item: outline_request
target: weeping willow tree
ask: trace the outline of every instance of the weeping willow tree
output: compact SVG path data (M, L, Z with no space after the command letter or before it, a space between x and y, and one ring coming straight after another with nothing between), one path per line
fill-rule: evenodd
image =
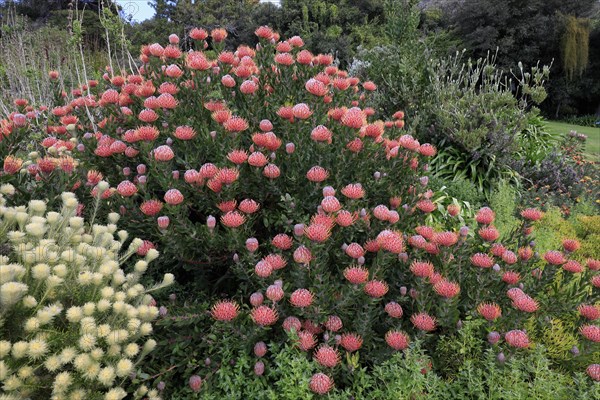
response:
M589 19L579 18L572 16L564 16L564 31L562 36L561 51L563 63L563 69L568 80L572 80L575 76L581 76L583 72L587 67L589 54L589 45L590 23Z

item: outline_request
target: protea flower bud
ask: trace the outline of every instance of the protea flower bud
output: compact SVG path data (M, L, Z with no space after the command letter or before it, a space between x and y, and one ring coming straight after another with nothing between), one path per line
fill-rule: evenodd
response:
M206 221L207 226L211 231L215 228L216 224L216 219L214 216L210 215L207 218L207 223Z
M202 380L198 375L194 375L189 378L189 385L191 389L195 392L198 392L200 389L202 384Z

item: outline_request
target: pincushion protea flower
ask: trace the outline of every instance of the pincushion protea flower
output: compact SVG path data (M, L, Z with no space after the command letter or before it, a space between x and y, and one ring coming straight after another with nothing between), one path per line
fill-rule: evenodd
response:
M524 210L519 214L524 218L524 219L532 221L536 221L542 218L544 214L540 211L534 208L529 208Z
M211 314L214 319L220 321L230 321L237 317L239 310L239 306L236 302L229 300L223 300L216 303L211 309Z
M529 312L529 313L537 311L539 308L539 304L534 299L527 295L522 295L516 297L513 301L513 306L518 309L522 311Z
M583 272L584 269L582 265L578 262L574 260L568 260L562 267L564 270L573 273L579 273Z
M353 352L358 350L362 347L363 341L362 337L355 333L343 333L340 338L340 344L345 350L349 352Z
M273 237L272 242L271 240L272 245L279 249L283 250L287 250L291 248L293 244L293 239L289 236L285 234L277 234L277 235Z
M494 260L488 255L484 253L477 253L472 256L471 256L470 260L473 265L482 268L490 268L494 264Z
M282 325L283 325L283 329L286 331L294 330L297 332L299 332L302 326L301 322L298 318L293 316L288 316L284 321Z
M586 372L591 379L595 381L600 381L600 364L592 364L587 367Z
M510 285L514 285L519 282L520 278L521 278L519 273L514 271L505 271L502 276L502 280L506 283Z
M577 309L579 314L583 317L589 320L595 320L600 318L600 306L596 305L583 304L579 305Z
M478 231L479 236L484 240L489 242L494 241L499 238L500 235L498 231L495 227L490 225L482 228Z
M410 266L410 270L415 276L420 277L428 277L432 275L434 271L434 267L432 263L428 261L422 262L424 261L418 261L414 260Z
M343 273L345 278L352 284L361 284L366 282L368 278L369 274L368 270L363 267L357 266L352 266L346 268Z
M298 340L297 345L301 350L306 351L310 350L310 349L314 348L317 342L314 334L308 331L304 330L300 331L298 331Z
M420 312L422 313L413 314L410 319L413 324L417 329L425 331L432 331L436 329L436 319L425 312Z
M517 348L524 348L529 347L530 344L528 336L524 331L520 330L510 330L505 335L505 340L509 346Z
M302 288L294 291L290 298L290 302L294 307L298 307L302 308L310 306L313 302L314 296L309 290Z
M236 211L231 211L222 216L221 217L221 223L227 227L234 228L236 228L240 226L245 222L246 218L245 216L240 213Z
M315 393L320 394L325 394L331 390L334 386L334 382L332 378L327 375L323 373L315 373L311 378L309 384L310 389Z
M262 326L266 326L273 325L278 319L278 314L276 310L270 307L263 305L254 308L251 312L251 316L254 322L258 325Z
M450 298L454 297L460 293L460 287L458 283L452 282L442 279L433 286L435 292L439 295L445 298Z
M336 366L340 361L340 356L339 351L328 345L323 344L314 352L313 357L319 364L325 367L332 368Z
M385 338L386 343L395 350L403 350L407 348L409 344L409 338L407 334L401 331L391 330L386 333Z
M306 175L309 180L313 182L321 182L328 178L329 174L329 172L325 169L319 166L314 166L308 171Z
M495 213L488 207L483 207L477 212L476 217L476 221L481 224L487 225L492 223L494 221L495 217Z
M140 205L140 209L142 213L148 216L153 216L159 213L163 207L163 203L158 200L149 200L144 202Z
M164 198L165 202L170 205L177 205L183 202L184 198L181 192L177 189L170 189L165 193Z
M191 391L197 392L199 391L202 385L202 380L198 375L194 375L189 378L189 387L193 390Z
M493 321L497 319L501 316L501 310L500 306L495 303L482 303L477 306L477 310L479 314L489 321Z
M574 239L564 239L562 243L563 247L565 251L572 252L577 251L580 247L580 242Z
M371 297L375 298L379 298L384 296L388 292L389 288L386 282L381 280L372 280L367 282L364 288L365 293Z
M553 265L558 265L562 264L566 262L562 253L558 251L549 251L544 254L544 259L549 263Z
M594 342L600 342L600 326L592 325L587 324L589 325L582 325L579 329L581 334L587 339Z
M332 315L328 317L328 318L324 325L325 325L326 329L332 331L332 332L336 332L343 328L343 324L341 318L337 316L333 315Z
M403 314L403 310L400 304L399 304L395 302L390 302L385 305L385 311L390 317L395 318L401 318Z

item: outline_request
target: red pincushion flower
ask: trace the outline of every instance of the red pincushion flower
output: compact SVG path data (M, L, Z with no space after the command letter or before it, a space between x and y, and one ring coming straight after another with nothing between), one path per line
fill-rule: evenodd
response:
M345 251L346 254L351 257L357 259L365 255L365 251L361 245L357 243L352 243L350 244L349 244Z
M148 216L153 216L159 213L163 207L163 203L158 200L149 200L144 202L140 205L140 209L142 213Z
M579 273L583 272L584 269L582 265L578 262L574 260L569 260L564 264L563 265L563 269L566 271L573 273Z
M315 337L314 334L308 331L304 330L305 331L299 331L298 334L298 340L297 345L301 350L306 351L310 350L311 349L315 346L317 342Z
M220 28L216 28L211 31L210 35L212 38L214 42L218 43L223 41L228 35L227 31L224 29Z
M320 394L325 394L331 390L334 386L334 382L332 378L327 375L323 373L315 373L311 378L309 384L310 389L315 393Z
M409 344L409 338L407 334L401 331L391 330L386 333L385 338L386 343L395 350L399 350L399 351L403 350L407 348Z
M520 330L511 330L505 334L505 340L509 346L517 348L524 348L529 347L529 339L527 335L524 331Z
M245 222L246 218L244 215L236 211L232 211L227 213L222 216L221 217L221 223L227 227L234 228L236 228L240 226Z
M356 183L358 184L350 184L341 189L341 193L345 196L351 199L358 199L364 197L365 193L365 191L360 183Z
M579 249L580 247L580 242L574 239L564 239L562 243L564 249L569 252L573 252Z
M365 293L369 296L375 298L379 298L384 296L388 292L389 288L386 282L381 280L372 280L367 282L364 288Z
M323 168L319 166L314 166L308 171L306 175L309 180L313 182L321 182L328 178L329 174L328 171Z
M338 211L341 209L341 205L338 199L334 196L326 196L321 202L321 206L323 210L324 211L330 213Z
M503 261L510 265L515 264L517 261L517 257L515 253L511 251L507 250L501 254Z
M286 266L287 262L281 255L277 254L269 254L263 259L266 261L272 266L274 270L278 270L283 268Z
M454 217L460 214L461 209L459 205L457 204L451 204L447 206L447 210L450 215Z
M165 193L164 198L165 202L170 205L177 205L183 202L184 198L184 197L180 191L176 189L170 189Z
M305 228L304 232L306 236L311 240L320 243L326 241L331 235L331 231L326 225L322 224L311 224Z
M323 344L314 352L313 357L319 364L325 367L332 368L336 366L340 361L340 356L339 351L328 345Z
M500 306L495 303L482 303L478 305L477 310L479 314L489 321L493 321L501 316L501 310Z
M259 260L255 266L255 271L256 275L262 278L264 278L268 277L272 274L273 268L271 264L268 261L264 260Z
M136 254L138 254L140 256L145 256L148 252L151 249L155 249L156 247L153 243L147 240L144 240L141 246L137 249Z
M234 150L230 152L229 152L227 156L227 159L237 165L243 164L248 158L248 153L244 150Z
M302 308L310 306L313 302L314 296L309 290L301 288L294 291L290 298L290 302L294 307L298 307Z
M360 138L356 138L346 144L346 148L350 151L354 153L357 153L361 151L364 145L361 139Z
M192 39L197 40L203 40L207 38L208 37L208 33L203 29L198 28L194 28L190 31L189 35Z
M281 286L277 285L271 285L267 288L266 293L266 295L268 299L274 302L278 302L279 301L283 298L284 294L284 292Z
M432 331L436 329L436 319L428 314L424 312L416 314L413 314L410 319L413 324L417 329L425 331Z
M274 57L274 61L278 64L289 66L295 63L294 58L290 53L285 52L283 53L277 53Z
M578 307L578 311L581 316L587 319L591 320L595 320L600 318L600 306L596 305L592 305L582 304Z
M528 246L526 247L519 248L518 253L520 258L524 261L526 261L530 259L533 255L533 251L531 247Z
M421 277L429 277L433 274L434 270L434 267L432 263L428 261L424 262L418 261L413 261L410 266L410 269L412 273L416 276Z
M584 325L579 328L581 334L587 339L594 342L600 342L600 326L592 325Z
M125 180L127 181L122 181L117 187L117 192L121 195L125 197L129 197L134 195L137 191L137 187L132 182Z
M259 152L254 152L247 158L248 162L251 166L258 167L263 167L268 164L268 160L267 158L263 153Z
M258 89L258 84L251 80L245 80L240 86L240 92L244 94L251 94L255 93Z
M322 125L318 126L312 130L311 135L311 139L317 142L326 142L330 144L332 143L332 132L326 127Z
M534 208L529 208L524 210L519 214L524 218L524 219L532 221L536 221L542 218L544 214L540 211Z
M263 171L263 175L268 178L270 179L274 179L280 176L280 171L279 167L276 166L278 165L272 164L270 163L265 166Z
M458 239L458 235L456 233L447 231L448 232L435 233L432 238L433 242L439 245L447 247L451 246L457 243Z
M401 318L403 315L403 311L402 306L395 302L390 302L385 305L385 310L388 315L393 318Z
M220 321L230 321L234 319L238 315L239 307L237 303L233 301L227 300L223 300L216 303L211 309L211 314L214 319Z
M488 207L484 207L480 209L476 215L476 221L481 224L486 224L484 225L490 224L494 221L495 217L495 213Z
M389 208L384 205L377 205L373 210L373 215L378 219L382 221L387 221L389 214Z
M525 294L520 288L516 287L508 290L507 291L507 296L512 300L514 300L519 297L525 295Z
M344 276L350 283L355 284L361 284L366 282L369 274L368 270L363 267L356 266L347 267L344 271Z
M20 169L24 161L20 159L11 155L8 155L4 160L3 169L6 174L11 175L16 174Z
M354 107L346 111L346 112L341 119L342 124L348 127L358 129L362 127L366 122L366 115L359 107Z
M302 264L309 264L312 259L312 255L309 249L304 246L301 245L294 251L293 256L295 262Z
M267 352L267 345L263 342L262 341L256 343L253 349L254 353L257 357L263 357Z
M592 364L587 367L586 372L591 379L595 381L600 381L600 364Z
M340 210L336 216L336 220L335 221L339 226L343 227L347 227L351 225L356 221L357 217L355 214L353 214L346 210Z
M404 249L404 245L402 235L398 232L388 230L384 230L377 235L376 242L380 245L382 249L397 254L401 253Z
M510 285L514 285L519 282L521 278L519 273L514 271L505 271L502 276L502 280L506 283Z
M470 257L470 259L472 264L478 267L485 268L490 268L494 264L494 260L488 255L484 253L477 253Z
M589 269L593 271L595 271L600 270L600 260L590 259L588 259L586 264Z
M362 346L363 340L361 336L355 333L343 333L340 339L340 344L346 351L351 352L359 350Z
M316 96L322 97L326 95L328 93L328 89L326 85L322 82L313 78L312 78L307 81L305 85L305 89L310 93Z
M516 297L513 301L513 306L518 309L525 312L531 313L536 311L539 309L539 305L534 299L527 295L522 295Z
M498 231L495 227L491 226L481 228L478 232L479 236L484 240L489 242L494 241L499 238L500 235Z
M292 316L288 316L284 321L282 325L285 331L289 331L293 329L297 332L299 333L300 330L302 325L301 324L300 320L296 317Z
M420 210L426 213L430 213L434 211L436 209L436 205L430 200L421 200L417 202L416 207Z
M247 121L243 118L235 116L232 116L227 120L223 123L223 127L229 132L235 132L233 133L240 132L246 130L249 126Z
M439 295L445 298L450 298L454 297L460 293L460 287L458 283L452 282L442 279L433 286L435 292Z
M271 243L277 248L283 250L287 250L291 248L293 243L293 239L289 236L285 234L278 234L272 239Z
M231 168L222 168L224 169L220 169L217 176L220 182L225 185L228 185L234 182L238 179L239 175L239 171L237 169Z
M169 161L174 158L174 153L172 149L168 146L167 145L163 145L158 147L153 151L154 157L157 161Z
M247 214L251 214L254 213L259 210L260 206L257 202L251 199L245 199L240 202L240 203L238 207L239 210Z
M278 318L278 314L276 310L272 308L267 306L262 305L255 308L251 311L251 317L255 323L261 326L267 326L272 325L276 322Z
M332 332L336 332L343 328L343 324L341 318L337 316L333 315L331 315L325 323L324 326L325 324L326 329L332 331Z
M433 157L436 153L436 148L430 144L429 143L425 143L420 146L418 152L424 156L429 157Z
M150 109L144 109L139 113L138 118L142 121L147 123L151 123L157 120L158 118L158 114L154 111Z
M564 257L562 253L558 251L549 251L544 254L544 259L549 263L553 265L559 265L565 263L565 261Z

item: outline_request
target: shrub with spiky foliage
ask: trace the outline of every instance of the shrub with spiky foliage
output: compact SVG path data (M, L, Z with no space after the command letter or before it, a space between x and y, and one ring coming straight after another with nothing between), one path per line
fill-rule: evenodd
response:
M6 207L6 196L0 194L0 241L3 253L0 257L0 382L7 398L56 399L121 399L128 395L126 389L131 376L141 368L140 362L157 344L150 337L158 310L150 293L172 283L174 276L167 274L162 283L151 288L145 287L139 282L150 262L158 256L157 250L150 251L130 269L127 261L141 249L142 241L135 238L126 248L127 232L117 230L118 215L110 213L108 225L86 224L84 219L76 215L78 204L74 194L66 192L62 194L63 206L59 212L47 211L45 202L33 199L26 206ZM141 386L135 393L135 398L158 398L158 392ZM10 192L10 187L4 186L4 193Z

